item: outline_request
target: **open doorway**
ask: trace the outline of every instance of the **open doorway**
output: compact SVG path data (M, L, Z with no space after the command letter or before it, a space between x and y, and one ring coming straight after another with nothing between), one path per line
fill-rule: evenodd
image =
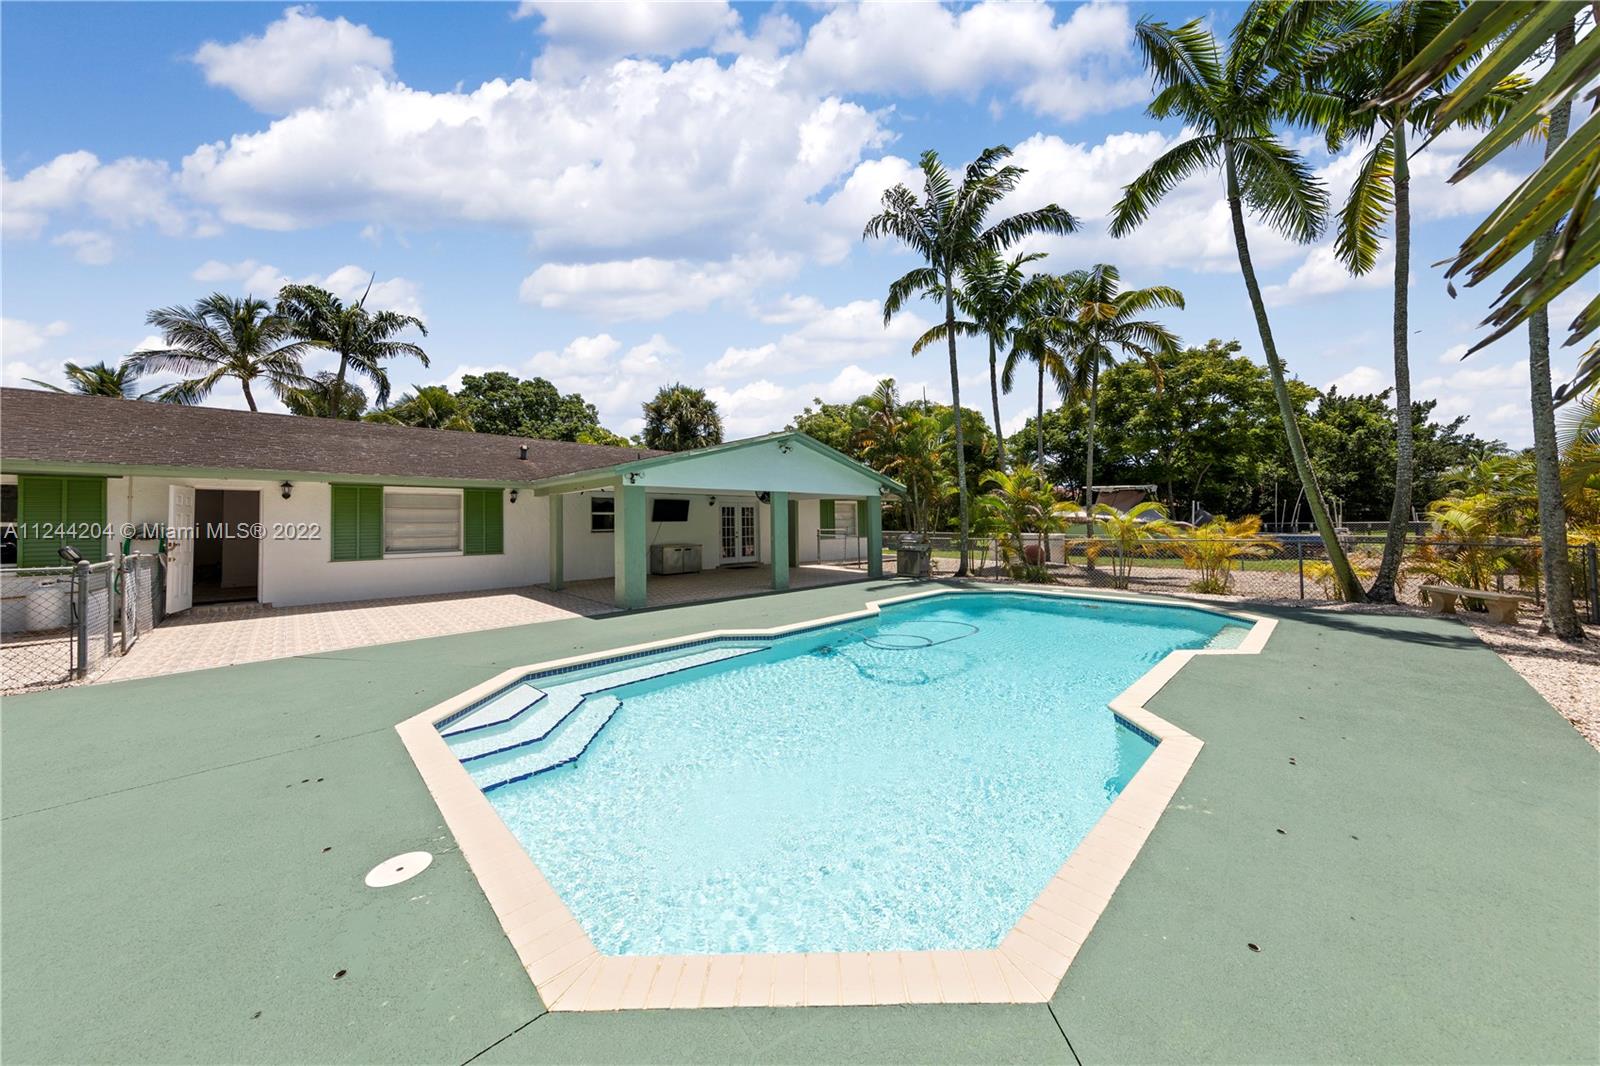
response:
M256 529L260 518L260 496L258 491L197 489L195 493L195 523L193 601L195 605L256 600L258 596L259 540Z

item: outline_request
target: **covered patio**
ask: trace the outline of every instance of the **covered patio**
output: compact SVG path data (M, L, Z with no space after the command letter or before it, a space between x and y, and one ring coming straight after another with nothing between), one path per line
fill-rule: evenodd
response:
M549 501L548 588L582 590L581 596L603 595L608 584L611 604L625 610L715 597L714 588L729 585L748 593L757 582L774 592L850 580L850 575L822 563L824 538L848 527L860 541L861 578L882 577L882 496L903 492L901 485L798 432L785 432L688 452L654 457L535 482L530 490ZM663 573L660 550L689 549L699 561L687 573ZM609 578L601 555L609 546ZM849 516L849 526L837 525L841 513ZM658 582L666 591L659 596L653 592Z

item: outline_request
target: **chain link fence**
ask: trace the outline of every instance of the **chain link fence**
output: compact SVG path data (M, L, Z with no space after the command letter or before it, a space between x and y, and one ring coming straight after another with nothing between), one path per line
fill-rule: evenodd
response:
M116 655L125 654L141 633L155 626L163 615L164 571L159 557L138 554L104 562L0 572L0 693L61 685L96 674Z
M1150 537L1122 545L1104 536L1026 534L1018 545L993 537L969 537L969 573L980 578L1003 579L1017 577L1098 588L1120 588L1157 593L1203 593L1261 599L1318 601L1337 599L1333 571L1320 538L1314 534L1290 533L1246 538ZM1407 537L1396 590L1402 602L1420 603L1423 584L1440 584L1524 594L1536 605L1543 605L1541 549L1537 541L1504 539L1448 540L1432 536ZM1575 596L1582 618L1600 625L1600 564L1594 544L1569 546ZM1363 583L1370 583L1381 563L1385 539L1378 535L1351 535L1341 540L1352 566ZM959 566L959 538L953 534L919 535L932 548L931 576L951 576ZM902 532L885 532L886 550L892 551Z

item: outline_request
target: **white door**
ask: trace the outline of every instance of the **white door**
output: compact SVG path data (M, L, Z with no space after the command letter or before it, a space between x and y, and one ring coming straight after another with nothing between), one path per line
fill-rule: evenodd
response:
M171 614L189 609L192 605L194 557L195 489L189 486L171 485L169 489L168 544L166 579L166 613Z
M750 564L758 561L757 529L757 508L751 505L723 506L721 510L720 543L720 561L723 565L743 563Z

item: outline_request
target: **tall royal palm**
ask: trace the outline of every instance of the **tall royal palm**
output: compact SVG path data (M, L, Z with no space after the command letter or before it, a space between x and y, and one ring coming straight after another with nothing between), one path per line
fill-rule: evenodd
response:
M944 335L947 342L954 420L960 538L959 577L968 574L970 517L957 348L956 277L986 252L999 253L1023 237L1037 233L1069 234L1079 225L1069 212L1053 204L988 223L988 215L1015 186L1025 171L1004 162L1011 153L1004 145L982 151L956 183L934 150L925 151L919 160L924 182L922 197L900 184L882 194L882 211L867 222L864 238L890 237L897 239L926 262L892 283L884 305L885 325L915 298L939 299L944 305Z
M1175 354L1179 344L1177 337L1161 323L1137 317L1157 308L1184 308L1183 294L1169 285L1122 290L1119 270L1110 264L1098 264L1091 269L1066 275L1068 311L1076 326L1068 371L1076 391L1087 399L1088 414L1084 488L1086 508L1093 504L1089 496L1094 484L1094 455L1098 399L1099 369L1116 364L1119 355L1143 358L1160 380L1158 356Z
M53 392L92 396L123 398L132 398L137 395L137 384L139 372L125 363L114 368L103 362L86 366L66 362L63 369L63 375L68 384L66 388L42 380L29 378L24 380Z
M1155 118L1182 118L1190 135L1161 156L1127 186L1113 212L1110 230L1115 237L1125 235L1142 223L1165 195L1194 174L1217 168L1222 173L1237 255L1261 340L1288 446L1341 599L1360 602L1365 595L1339 540L1310 462L1251 258L1245 223L1245 205L1270 226L1305 244L1317 238L1327 218L1327 195L1307 165L1273 135L1273 121L1302 111L1298 87L1275 75L1285 54L1305 46L1291 35L1244 20L1226 53L1198 18L1177 28L1142 19L1135 36L1159 89L1147 111Z
M418 317L391 311L370 311L365 307L371 284L358 302L348 304L327 290L312 285L288 285L279 290L278 313L291 321L298 336L311 344L334 352L339 359L329 391L329 411L343 411L343 392L350 373L367 379L374 387L376 405L385 407L392 389L385 363L400 357L416 357L426 368L430 359L422 347L414 342L395 338L411 327L426 337L427 329Z
M1000 404L999 354L1011 340L1022 310L1022 292L1028 276L1023 269L1028 264L1044 258L1044 253L1017 254L1008 258L998 253L986 250L962 271L962 284L957 296L957 306L968 316L971 333L983 335L987 339L990 392L997 446L997 465L1002 471L1007 468ZM943 336L943 325L931 328L912 348L916 355L925 345Z
M187 377L152 394L159 400L183 404L201 404L218 384L230 378L238 381L250 411L258 410L251 383L262 380L271 392L281 398L306 384L300 359L308 344L294 335L292 324L261 299L235 298L216 293L189 307L178 306L151 310L146 322L162 331L167 348L134 352L122 364L135 374L171 371Z
M1365 274L1377 266L1384 224L1392 217L1394 261L1392 339L1395 388L1396 450L1395 484L1383 557L1368 597L1392 603L1412 507L1414 450L1408 342L1408 291L1410 267L1411 222L1408 135L1426 133L1449 98L1449 86L1474 58L1463 53L1458 67L1414 99L1381 108L1365 108L1462 10L1456 0L1406 0L1389 8L1349 5L1350 15L1338 32L1321 36L1303 67L1312 96L1323 95L1327 106L1312 108L1332 153L1351 141L1369 143L1338 219L1334 248L1339 260L1355 275ZM1521 76L1506 79L1452 121L1450 125L1484 128L1499 120L1525 89ZM1267 4L1257 1L1247 18L1281 19L1283 0Z
M1001 376L1001 387L1007 394L1012 391L1020 365L1025 361L1033 363L1037 374L1036 446L1035 465L1042 475L1044 469L1044 423L1046 382L1048 378L1060 395L1065 396L1071 388L1068 376L1069 353L1076 343L1077 324L1072 315L1065 278L1043 273L1033 275L1025 281L1019 294L1017 318L1012 335L1012 347L1005 360Z

